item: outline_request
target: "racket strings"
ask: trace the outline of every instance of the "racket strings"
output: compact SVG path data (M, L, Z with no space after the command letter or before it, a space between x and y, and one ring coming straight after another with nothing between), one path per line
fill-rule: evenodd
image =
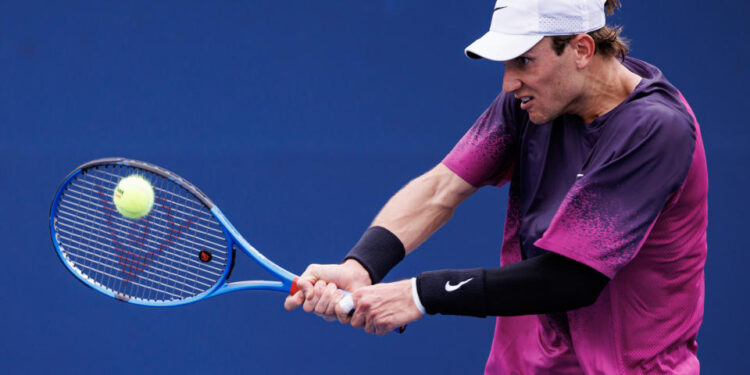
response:
M69 255L82 259L94 261L98 265L102 266L108 272L113 272L120 271L120 268L116 267L111 263L111 259L105 258L101 254L97 254L87 250L87 245L78 241L70 240L71 244L67 246L75 251ZM196 293L212 286L210 283L212 280L195 273L188 273L188 274L204 280L207 282L196 281L196 283L203 287L200 288L190 288L194 290L185 293ZM174 277L180 277L184 278L184 276L177 273L166 270L162 270L162 273L156 273L146 269L142 272L157 279L161 278L166 274L171 275ZM169 286L154 279L149 279L163 286ZM87 268L87 265L81 264L82 267ZM86 257L82 257L82 255L86 255Z
M167 201L171 205L167 209L186 216L196 216L201 213L205 212L205 209L195 209L195 208L180 204L176 200ZM222 241L224 238L223 231L219 228L210 226L210 224L214 224L215 220L212 217L207 220L209 225L201 222L195 224L206 230L205 234ZM108 195L104 195L101 190L101 185L88 181L81 181L82 184L90 186L88 188L82 185L81 189L98 195L106 201L112 198ZM164 203L166 201L163 197L158 195L159 192L174 196L171 192L161 189L154 188L156 194L154 204ZM92 176L93 179L106 183L110 183L110 181L99 178L95 176ZM168 222L160 217L155 217L155 221ZM108 207L107 209L115 210L114 206ZM186 209L184 210L180 210L175 207L181 207ZM123 177L121 175L118 180Z
M195 278L196 282L200 283L199 279L203 280L207 282L211 282L221 275L221 270L216 269L214 273L208 272L201 272L197 267L191 266L182 269L167 265L163 269L163 273L185 278L180 272L190 278ZM96 245L114 252L120 251L118 249L105 242L101 241L102 237L97 236L94 238L89 239L88 243L84 243L80 241L75 240L77 234L63 228L65 227L61 225L60 232L69 237L70 244L67 246L69 247L77 249L81 252L102 258L99 254L90 252L87 248L87 246ZM211 284L200 284L210 288ZM144 272L154 274L147 270ZM118 264L122 264L122 262L118 262ZM206 277L208 276L216 276L214 277Z
M110 231L114 231L121 235L128 236L133 233L132 223L121 223L114 220L111 224ZM70 197L70 201L65 202L63 204L72 206L79 210L95 214L97 213L93 210L81 203L85 202L83 198L77 197L76 197L74 192ZM156 235L168 236L168 231L167 226L156 223L150 216L144 219L147 220L153 220L150 223L151 227L150 232ZM201 243L208 248L214 251L222 251L222 249L213 247L214 243L206 241L202 238L186 232L186 237L189 237L197 243ZM94 221L83 217L83 223L94 223ZM59 216L66 216L69 212L64 212ZM100 228L94 228L88 227L94 230L98 230ZM223 238L217 238L215 239L223 240Z
M183 187L171 180L144 170L122 166L101 166L85 171L71 180L60 200L54 223L58 239L67 262L83 276L92 282L109 290L118 298L154 301L170 301L188 298L209 290L220 280L228 261L227 243L221 226L205 206ZM144 218L133 220L122 217L113 205L112 193L119 180L131 174L140 174L149 180L154 188L155 198L151 212ZM211 252L210 262L202 261L198 254L205 251Z

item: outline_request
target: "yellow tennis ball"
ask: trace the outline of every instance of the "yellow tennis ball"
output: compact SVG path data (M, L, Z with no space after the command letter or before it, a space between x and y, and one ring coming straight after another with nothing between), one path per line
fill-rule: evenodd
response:
M113 201L118 211L125 217L132 219L137 219L147 215L150 211L154 202L154 192L153 188L148 180L142 176L134 174L121 179L114 190Z

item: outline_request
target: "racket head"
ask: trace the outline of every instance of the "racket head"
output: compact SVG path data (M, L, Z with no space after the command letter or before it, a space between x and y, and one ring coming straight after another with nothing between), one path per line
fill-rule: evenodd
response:
M57 190L50 208L50 235L59 258L68 270L82 282L93 289L118 300L140 305L155 306L174 306L194 302L210 296L225 283L233 265L233 238L212 210L215 206L205 194L183 178L163 168L144 162L122 158L104 158L83 164L68 175ZM129 219L119 214L112 200L113 190L121 178L137 174L149 180L154 189L155 195L153 207L147 215L138 219Z

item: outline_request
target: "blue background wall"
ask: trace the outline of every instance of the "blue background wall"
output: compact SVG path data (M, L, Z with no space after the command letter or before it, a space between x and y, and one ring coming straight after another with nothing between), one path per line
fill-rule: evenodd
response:
M436 316L420 320L401 336L377 337L297 311L289 313L282 309L283 296L273 293L233 294L185 307L160 310L120 304L83 287L69 275L56 257L48 235L48 205L61 179L76 166L95 157L122 156L150 161L183 175L212 197L241 232L271 259L298 273L310 262L336 262L358 238L382 204L404 183L436 164L499 92L502 64L465 59L462 48L487 30L493 1L386 1L363 2L303 1L188 2L184 1L136 2L0 2L0 192L1 221L0 366L4 373L353 373L480 373L492 338L493 320ZM705 319L699 338L699 355L705 373L739 373L746 365L748 261L746 228L749 154L748 35L744 26L749 5L739 1L626 1L622 10L608 22L625 25L625 35L632 40L632 55L658 65L690 101L702 125L710 169L710 218ZM412 276L425 269L496 266L507 190L487 187L468 200L447 226L390 274L391 280ZM241 258L236 278L263 276L252 264Z

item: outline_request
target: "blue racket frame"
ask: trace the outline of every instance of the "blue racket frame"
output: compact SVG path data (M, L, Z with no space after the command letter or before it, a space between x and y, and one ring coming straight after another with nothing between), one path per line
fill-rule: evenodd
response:
M293 286L296 275L279 266L267 258L250 244L237 230L214 203L204 194L193 185L177 175L167 170L144 162L122 158L105 158L89 162L79 167L68 175L58 189L51 205L50 214L50 230L51 238L59 259L70 272L85 285L114 299L138 305L160 307L180 306L227 293L242 290L266 290L289 293ZM173 181L187 190L206 206L221 225L227 240L228 248L227 254L231 254L231 259L227 263L222 275L212 288L200 294L187 298L169 301L154 301L139 299L132 299L116 293L93 282L84 274L70 264L64 254L62 245L58 241L54 222L57 215L58 204L67 185L77 176L87 169L100 165L117 165L140 168L167 178ZM228 278L234 265L234 254L235 248L239 248L270 273L277 277L281 281L259 280L252 280L233 282L228 282Z

